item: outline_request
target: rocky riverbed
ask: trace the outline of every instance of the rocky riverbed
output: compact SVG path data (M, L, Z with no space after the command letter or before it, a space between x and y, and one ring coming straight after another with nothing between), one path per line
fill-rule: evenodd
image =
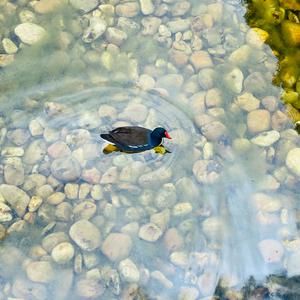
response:
M173 0L105 1L91 0L13 1L1 0L0 5L0 31L1 43L0 66L1 111L0 122L0 279L0 299L46 300L51 299L167 299L193 300L226 297L230 299L259 299L268 293L289 294L281 289L289 279L300 275L300 241L298 229L300 218L298 200L300 141L279 99L281 91L270 83L276 68L276 60L257 32L247 26L243 18L244 10L237 1L179 1ZM172 153L161 156L152 152L130 155L105 155L101 152L105 144L98 134L114 127L130 124L148 127L165 126L173 139L165 145Z

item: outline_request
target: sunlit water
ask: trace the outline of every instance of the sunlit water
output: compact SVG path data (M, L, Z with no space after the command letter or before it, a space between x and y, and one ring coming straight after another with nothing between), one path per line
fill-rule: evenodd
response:
M285 109L279 102L280 91L270 83L277 66L270 49L251 36L243 18L245 8L237 1L182 1L182 6L192 5L183 16L177 16L173 1L153 1L156 7L164 4L172 11L159 18L162 25L181 18L189 23L177 31L188 32L185 39L178 33L157 42L158 33L142 35L142 13L133 18L135 22L128 31L128 39L118 50L112 47L105 50L105 38L99 38L90 45L81 41L82 32L77 33L71 23L81 18L77 25L87 27L83 18L68 6L49 15L38 15L39 24L50 31L48 39L40 44L24 47L10 66L1 69L1 174L0 191L3 195L3 231L7 230L0 249L1 300L10 297L25 299L211 299L220 285L225 291L237 292L230 299L243 299L239 292L252 276L260 284L265 284L269 275L299 275L300 248L298 230L298 177L285 166L288 151L299 146L299 138L286 118L277 127L274 120L264 131L276 130L281 137L268 146L258 146L250 140L257 135L247 130L247 112L235 99L248 91L261 101L254 109L265 109L262 99L269 95L275 97L275 108L269 108L271 116ZM149 128L166 127L173 139L163 143L172 153L161 155L151 151L130 155L115 153L106 156L101 152L106 143L98 134L122 125L139 125ZM180 42L188 57L191 51L206 51L210 56L209 62L203 63L208 57L201 58L198 66L188 61L178 64L170 57L168 42ZM91 237L79 232L76 239L69 229L81 219L89 220L99 230ZM53 250L59 243L70 242L75 254L59 261ZM122 233L127 242L116 239L107 251L105 242L113 233ZM57 35L63 31L71 34L70 46L60 45ZM11 190L14 184L32 199L20 200ZM256 72L262 74L262 80L246 82L248 76ZM241 57L231 54L245 45L249 48ZM14 26L20 23L16 12L10 18ZM234 67L244 74L235 73L228 79ZM34 207L34 196L41 202ZM33 263L43 261L50 262L45 265ZM114 14L115 24L119 18Z

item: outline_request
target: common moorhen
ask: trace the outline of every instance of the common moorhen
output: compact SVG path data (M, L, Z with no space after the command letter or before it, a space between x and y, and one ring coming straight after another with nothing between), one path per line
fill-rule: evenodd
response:
M153 131L149 129L137 126L126 126L124 127L119 127L105 134L100 134L101 137L106 140L114 144L107 145L103 150L103 153L107 154L115 151L119 151L129 153L136 153L160 147L156 152L161 153L170 152L162 146L162 139L165 138L172 139L167 131L167 130L161 127L155 128Z

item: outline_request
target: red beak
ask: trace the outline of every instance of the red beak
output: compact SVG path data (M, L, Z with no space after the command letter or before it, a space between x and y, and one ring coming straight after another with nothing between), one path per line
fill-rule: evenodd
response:
M165 137L169 139L172 139L167 131L165 131Z

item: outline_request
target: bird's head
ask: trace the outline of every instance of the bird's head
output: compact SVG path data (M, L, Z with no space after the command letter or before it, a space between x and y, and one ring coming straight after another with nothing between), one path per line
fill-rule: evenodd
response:
M171 138L169 134L166 129L162 128L163 127L159 127L155 128L152 132L152 134L154 137L161 138L166 138L171 139Z

